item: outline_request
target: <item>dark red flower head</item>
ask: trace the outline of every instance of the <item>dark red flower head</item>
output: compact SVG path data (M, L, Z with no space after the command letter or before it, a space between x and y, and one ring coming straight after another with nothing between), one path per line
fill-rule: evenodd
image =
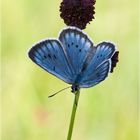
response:
M64 21L66 25L71 26L75 26L81 29L85 29L88 22L89 23L94 17L95 12L94 9L95 9L94 5L96 1L97 0L64 0L61 2L60 9L60 13L61 11L60 15L61 17Z
M118 58L119 52L120 51L116 51L112 57L111 60L112 64L111 62L111 71L109 72L113 73L113 71L117 64L119 60Z

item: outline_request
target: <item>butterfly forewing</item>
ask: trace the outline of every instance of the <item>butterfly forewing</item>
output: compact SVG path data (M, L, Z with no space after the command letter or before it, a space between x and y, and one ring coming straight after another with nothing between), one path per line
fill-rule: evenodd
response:
M64 48L67 54L68 58L69 59L72 66L73 72L73 77L75 74L75 79L77 75L81 72L82 68L87 56L88 52L93 45L92 41L88 38L88 36L78 29L76 28L71 28L73 27L65 29L60 33L59 40L61 41L62 45Z
M72 71L67 58L63 49L59 41L57 40L47 40L40 42L33 46L29 52L29 56L32 60L33 61L38 65L50 73L56 76L66 82L70 84L72 84L74 82L72 76Z

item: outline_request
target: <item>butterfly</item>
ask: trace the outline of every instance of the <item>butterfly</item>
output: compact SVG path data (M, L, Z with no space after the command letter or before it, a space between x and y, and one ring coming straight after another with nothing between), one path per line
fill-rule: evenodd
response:
M110 42L102 42L95 46L91 40L86 33L75 27L67 27L60 32L58 39L47 39L36 44L30 49L28 54L30 59L35 63L48 72L52 74L67 83L72 85L71 88L73 93L74 93L81 88L88 88L96 85L103 81L108 75L111 69L111 59L115 52L116 52L116 48L114 44Z

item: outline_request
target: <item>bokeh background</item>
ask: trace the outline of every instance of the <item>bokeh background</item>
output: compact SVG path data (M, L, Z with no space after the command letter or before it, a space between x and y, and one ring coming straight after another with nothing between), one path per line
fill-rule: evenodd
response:
M65 25L59 15L59 0L11 0L3 0L2 5L2 140L66 140L72 106L74 97L70 90L67 90L53 98L48 99L48 95L68 86L68 85L55 77L49 74L31 62L27 55L28 49L36 42L42 39L50 37L58 37L59 32ZM119 50L120 51L119 62L113 74L112 74L102 83L92 88L86 89L82 89L75 124L73 136L73 140L138 140L138 68L138 0L134 0L130 2L126 0L108 0L104 1L96 1L96 9L95 20L88 25L85 31L93 40L95 44L96 44L104 40L111 40L116 43Z

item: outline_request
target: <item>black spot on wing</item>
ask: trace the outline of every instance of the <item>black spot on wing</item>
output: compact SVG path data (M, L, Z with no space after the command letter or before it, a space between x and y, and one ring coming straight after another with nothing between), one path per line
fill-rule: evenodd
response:
M77 48L80 46L76 45L76 49Z
M57 59L56 55L54 53L53 57L54 55L54 59Z
M45 54L44 56L45 60L47 57Z
M48 54L48 56L51 60L52 57L51 54Z

